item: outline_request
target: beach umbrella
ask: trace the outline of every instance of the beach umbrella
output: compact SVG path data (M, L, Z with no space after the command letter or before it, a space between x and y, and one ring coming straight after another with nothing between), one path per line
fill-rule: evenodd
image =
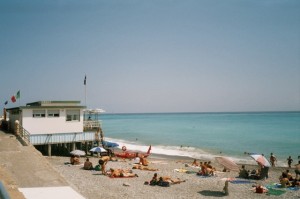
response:
M227 157L215 157L215 158L219 164L223 165L226 169L234 171L239 171L239 167L234 161Z
M103 152L107 152L105 149L99 146L97 147L95 147L89 150L91 152L95 152L99 153Z
M85 156L86 154L84 151L80 150L74 150L70 152L71 155L80 156Z
M103 141L103 146L110 148L118 147L119 145L119 144L112 142L107 141Z
M267 159L266 160L265 156L258 154L250 154L250 158L251 157L258 163L266 167L271 167L271 165Z

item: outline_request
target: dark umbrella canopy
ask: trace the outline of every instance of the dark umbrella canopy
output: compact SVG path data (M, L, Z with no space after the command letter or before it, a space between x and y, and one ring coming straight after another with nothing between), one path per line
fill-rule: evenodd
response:
M119 145L119 144L112 142L107 141L103 141L103 146L105 147L112 148L120 146Z

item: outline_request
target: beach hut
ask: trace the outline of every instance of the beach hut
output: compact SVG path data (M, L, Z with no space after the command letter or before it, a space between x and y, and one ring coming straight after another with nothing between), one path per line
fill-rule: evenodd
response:
M51 146L54 144L67 144L67 148L70 150L76 150L76 144L84 143L86 146L88 142L93 143L95 140L95 132L102 128L99 120L92 120L87 122L84 118L84 111L87 107L81 105L79 101L38 101L36 102L28 103L24 106L9 108L7 110L9 116L8 125L9 130L21 138L27 144L31 144L35 146L44 145L48 146L48 155L51 155ZM90 125L87 129L86 125Z

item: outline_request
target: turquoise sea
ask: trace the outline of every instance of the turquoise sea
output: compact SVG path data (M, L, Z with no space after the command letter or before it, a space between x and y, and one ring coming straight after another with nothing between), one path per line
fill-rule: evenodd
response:
M300 112L252 112L250 113L159 113L137 114L102 114L100 117L104 134L106 140L118 142L120 147L125 146L130 150L139 150L146 151L149 145L152 145L152 153L170 155L188 156L193 158L202 159L211 159L217 156L229 156L241 163L256 163L245 153L255 153L264 154L267 158L272 151L277 158L279 165L286 165L286 160L290 154L294 160L294 163L298 162L298 157L300 154Z

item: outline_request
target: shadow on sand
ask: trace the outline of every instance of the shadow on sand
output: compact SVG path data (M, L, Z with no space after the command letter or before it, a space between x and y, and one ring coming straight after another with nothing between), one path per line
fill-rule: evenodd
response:
M224 192L220 191L216 191L206 190L202 190L204 191L199 191L198 193L204 196L219 197L224 197L224 195L225 197Z

